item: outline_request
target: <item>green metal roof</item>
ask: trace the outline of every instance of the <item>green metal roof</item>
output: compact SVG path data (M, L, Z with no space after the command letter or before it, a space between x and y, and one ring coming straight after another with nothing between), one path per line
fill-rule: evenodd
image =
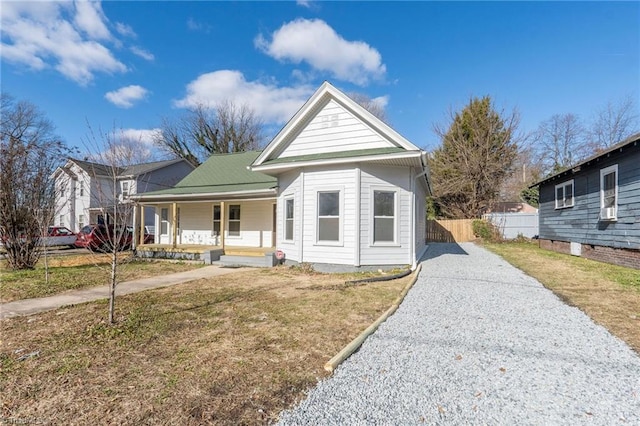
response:
M378 148L357 150L323 153L312 154L281 158L265 161L263 165L279 164L284 163L290 163L304 161L335 159L376 155L392 154L405 152L409 152L402 147L390 147L386 148Z
M277 179L273 177L257 172L251 171L247 168L260 155L259 150L246 152L214 155L179 182L172 188L140 194L143 198L149 196L164 195L221 193L228 192L262 190L277 187Z

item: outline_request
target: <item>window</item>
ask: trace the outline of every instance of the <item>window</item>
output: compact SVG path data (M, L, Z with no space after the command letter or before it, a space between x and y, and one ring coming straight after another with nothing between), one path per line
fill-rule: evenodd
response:
M214 205L213 208L213 231L216 236L220 235L221 226L220 228L221 212L220 205Z
M618 171L618 165L614 165L600 170L600 191L601 219L615 219L617 216L618 181L617 177Z
M328 191L326 192L318 192L318 228L317 241L325 241L336 242L340 241L340 191Z
M228 218L229 227L228 236L240 236L240 205L230 205L229 208L229 220Z
M373 240L374 243L381 242L395 242L395 192L391 191L381 191L373 190L373 209L374 213Z
M555 186L555 208L558 209L569 207L572 207L574 204L574 182L575 181L571 180Z
M162 208L161 211L161 222L160 227L161 231L161 235L168 235L168 208Z
M78 216L78 228L81 229L84 227L84 221L85 223L84 214L83 216L82 214Z
M60 215L59 218L59 226L64 226L64 215Z
M121 192L124 198L129 196L129 182L124 181L122 182L121 183Z
M79 194L80 196L84 196L84 183L82 182L80 182L79 190Z
M66 188L66 184L63 182L61 182L59 186L60 194L61 197L65 197Z
M294 198L289 198L285 200L285 235L284 239L289 241L293 241L294 225Z

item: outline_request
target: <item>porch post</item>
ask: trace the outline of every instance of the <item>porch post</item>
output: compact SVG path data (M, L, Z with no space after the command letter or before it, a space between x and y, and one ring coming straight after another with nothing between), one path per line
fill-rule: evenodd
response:
M177 203L173 202L175 203L172 203L172 247L176 249L177 243Z
M139 218L140 222L139 231L139 245L143 245L144 243L145 237L144 239L145 233L145 218L144 205L140 204L139 207Z
M220 243L222 250L224 250L225 244L225 202L221 200L220 205L221 216L220 221Z

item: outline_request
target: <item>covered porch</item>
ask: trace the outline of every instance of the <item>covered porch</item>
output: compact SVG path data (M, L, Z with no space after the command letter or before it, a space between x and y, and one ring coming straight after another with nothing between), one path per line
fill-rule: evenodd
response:
M198 200L185 200L169 202L138 202L135 208L135 248L137 256L144 258L157 258L199 261L210 263L219 261L228 264L237 264L257 263L252 266L272 266L274 262L276 222L275 198L256 199ZM137 219L145 216L145 210L152 208L155 212L155 232L153 236L149 235L143 223Z

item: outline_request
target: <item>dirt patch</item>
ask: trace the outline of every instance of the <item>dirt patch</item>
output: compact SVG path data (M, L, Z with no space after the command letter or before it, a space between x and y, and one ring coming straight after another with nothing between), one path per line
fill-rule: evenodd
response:
M167 288L120 297L116 304L118 324L110 327L105 324L106 308L104 302L89 303L35 316L3 321L0 381L3 418L37 418L58 424L172 424L189 425L212 424L263 424L276 420L279 412L289 407L304 396L304 391L325 375L324 364L388 308L411 278L338 289L338 285L353 276L300 273L283 267L242 272ZM19 361L20 356L36 352L35 356Z
M577 307L587 314L596 322L604 326L612 333L629 344L636 352L640 353L640 271L633 269L540 249L535 243L505 243L503 244L486 244L485 246L500 255L512 264L538 280L569 305Z

